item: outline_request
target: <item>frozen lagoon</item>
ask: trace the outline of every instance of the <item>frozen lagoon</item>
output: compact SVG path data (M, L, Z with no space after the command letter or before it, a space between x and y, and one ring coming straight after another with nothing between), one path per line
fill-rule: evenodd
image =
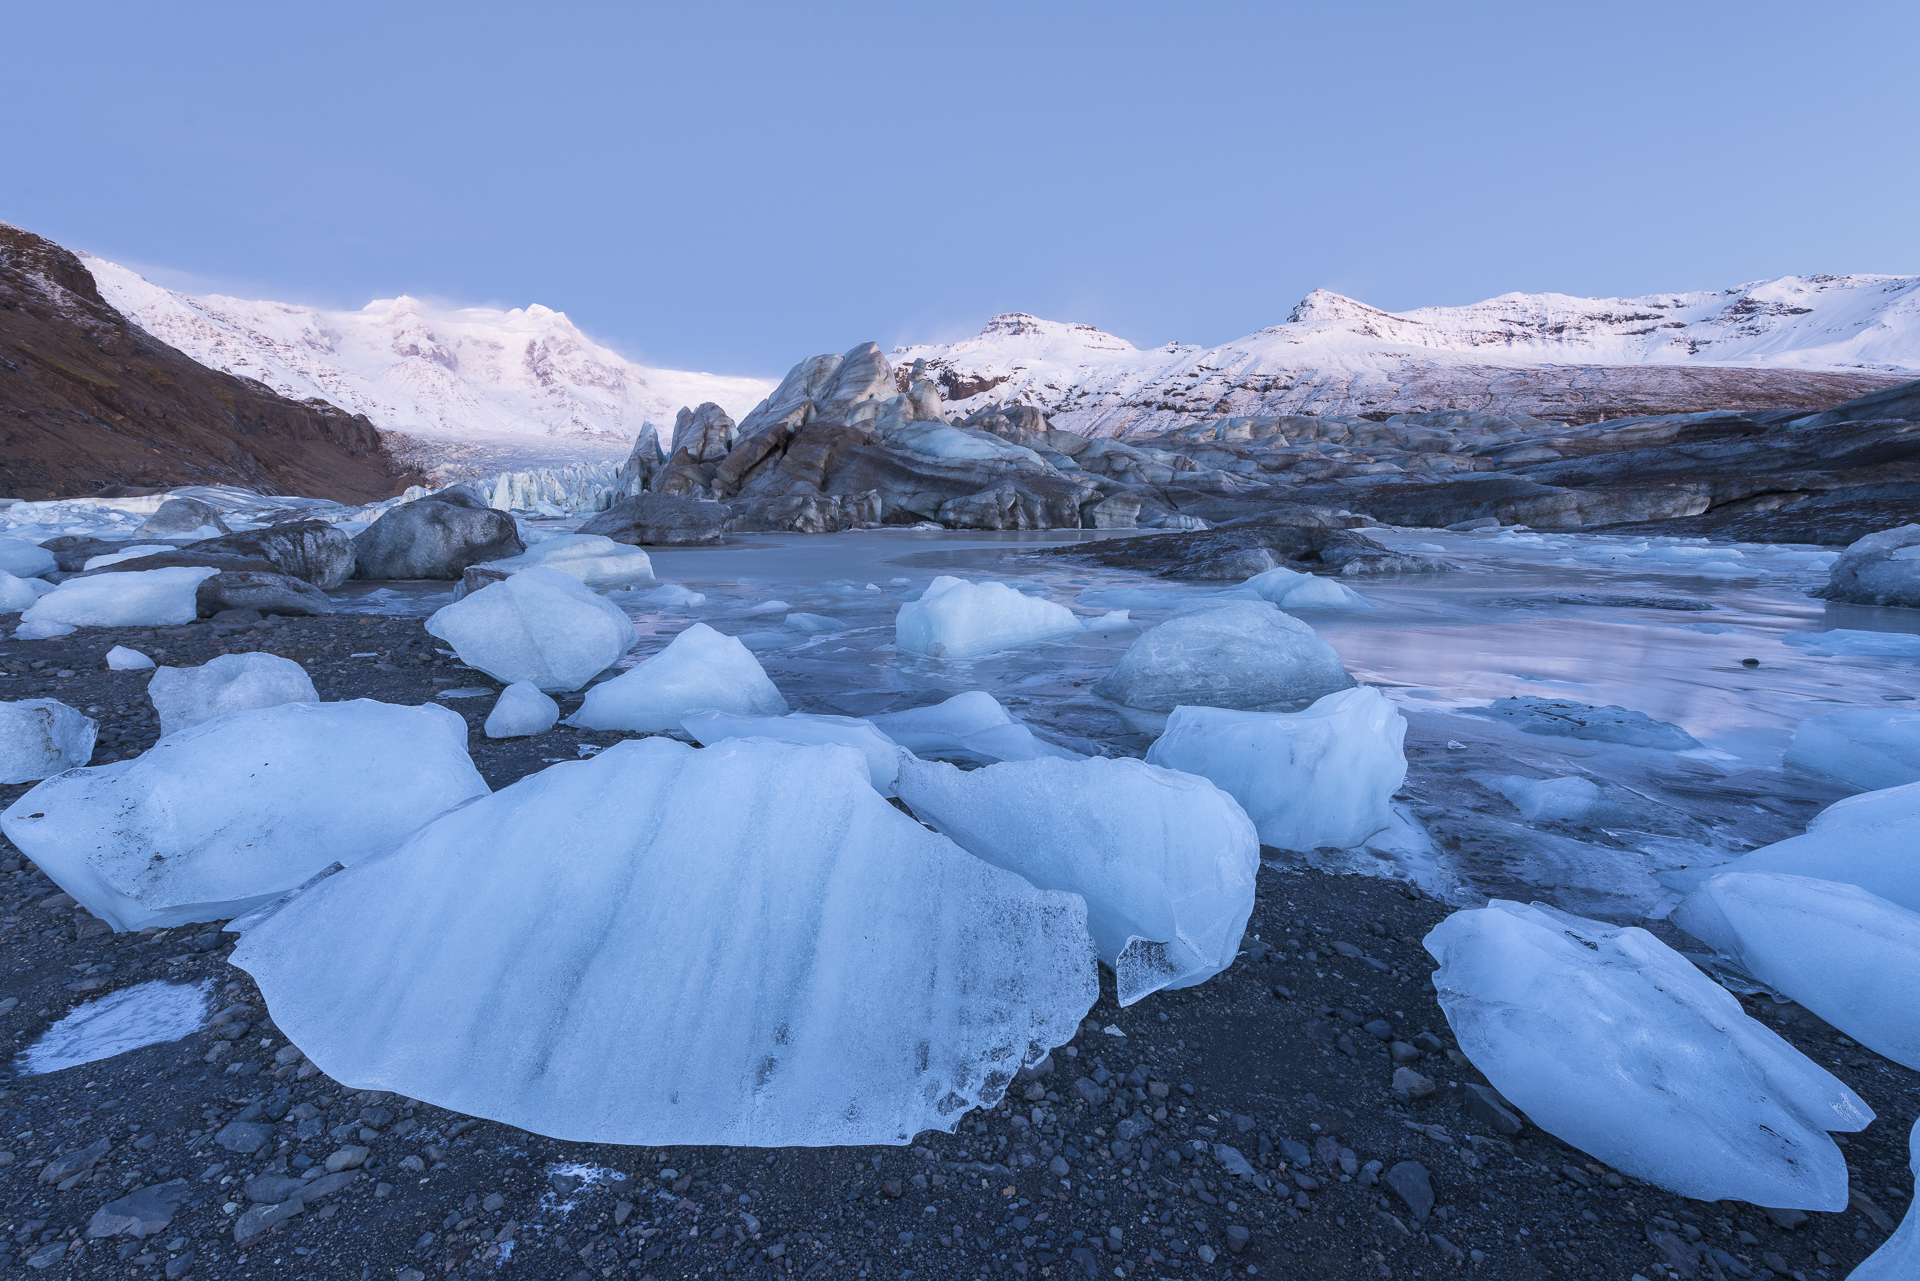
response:
M1368 530L1392 548L1446 556L1461 572L1344 580L1378 608L1291 610L1334 646L1355 678L1386 690L1408 718L1410 772L1394 824L1364 851L1297 856L1317 866L1412 878L1455 903L1490 895L1546 900L1573 911L1619 919L1662 914L1711 867L1744 850L1796 833L1816 811L1852 789L1779 768L1795 724L1839 709L1905 707L1912 699L1920 612L1827 604L1806 594L1824 583L1832 551L1507 529L1472 534ZM878 530L829 535L745 535L719 546L653 548L656 575L706 597L701 605L658 606L649 587L607 594L634 619L642 637L622 668L655 653L695 620L743 640L797 711L865 717L927 704L967 690L986 690L1045 735L1082 751L1142 756L1165 718L1114 706L1091 691L1138 635L1177 607L1233 586L1175 581L1038 554L1052 547L1113 536L1102 532L978 533ZM967 660L933 659L895 649L894 615L939 575L1004 581L1068 607L1085 620L1124 608L1139 627L1083 631ZM1461 710L1511 696L1623 707L1681 727L1700 745L1680 751L1543 736ZM1514 774L1545 779L1582 776L1599 786L1603 803L1583 825L1526 821L1491 782ZM446 585L352 585L335 594L345 609L424 615L452 599ZM567 533L575 521L534 521L533 535Z

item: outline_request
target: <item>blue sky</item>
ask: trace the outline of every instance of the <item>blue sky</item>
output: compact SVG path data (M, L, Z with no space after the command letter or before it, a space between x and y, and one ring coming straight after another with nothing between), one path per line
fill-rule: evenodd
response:
M1280 321L1305 291L1323 286L1389 309L1470 301L1512 290L1608 295L1719 287L1788 273L1917 272L1920 5L1902 3L1018 4L406 4L8 5L0 218L128 264L176 287L344 308L403 292L460 303L548 304L635 359L672 367L774 376L812 352L960 337L1006 309L1097 324L1142 345L1225 340Z

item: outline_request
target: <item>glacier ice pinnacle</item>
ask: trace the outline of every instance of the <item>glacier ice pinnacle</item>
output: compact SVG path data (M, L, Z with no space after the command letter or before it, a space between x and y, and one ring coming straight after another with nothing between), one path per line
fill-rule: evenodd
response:
M873 790L864 758L853 748L728 739L706 749L651 737L617 744L590 760L552 766L435 822L399 849L323 880L244 932L233 961L255 977L278 1027L336 1080L403 1094L568 1141L634 1144L719 1144L762 1147L905 1143L923 1129L951 1129L969 1109L998 1102L1017 1069L1070 1039L1098 992L1083 902L983 862L899 812Z

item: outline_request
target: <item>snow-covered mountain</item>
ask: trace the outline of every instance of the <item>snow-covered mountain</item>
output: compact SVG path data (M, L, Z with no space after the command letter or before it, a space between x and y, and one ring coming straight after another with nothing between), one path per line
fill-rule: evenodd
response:
M669 430L679 407L712 400L736 416L743 415L775 386L770 380L644 368L589 340L563 313L538 305L504 311L487 308L440 309L409 297L373 301L359 311L334 311L215 295L191 296L158 286L125 267L81 253L107 302L150 333L211 368L254 379L293 399L320 398L351 412L365 414L377 427L440 444L474 447L491 456L559 462L622 453L647 420Z
M1031 403L1048 411L1059 427L1101 436L1159 431L1193 418L1262 413L1340 414L1458 408L1576 418L1715 407L1769 408L1803 398L1816 407L1920 374L1920 276L1792 276L1718 291L1607 299L1514 293L1476 304L1388 313L1322 289L1307 295L1284 323L1210 349L1175 343L1147 350L1091 326L1054 322L1019 313L997 315L976 338L950 344L896 347L896 365L925 357L949 398L963 412L997 402Z

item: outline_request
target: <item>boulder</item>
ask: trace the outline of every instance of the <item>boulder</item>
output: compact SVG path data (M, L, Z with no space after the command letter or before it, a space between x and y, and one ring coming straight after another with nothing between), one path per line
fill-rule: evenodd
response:
M351 541L356 560L355 577L365 579L458 579L467 565L516 557L526 550L511 516L488 506L465 487L456 487L422 499L392 507Z
M869 491L865 494L844 496L800 493L731 504L726 527L728 531L778 531L802 533L832 533L849 529L878 527L883 507L878 492Z
M184 497L174 497L166 500L136 531L136 537L191 535L203 528L212 528L217 535L231 533L218 509L201 500Z
M627 545L678 545L719 543L723 540L730 509L725 505L714 501L663 493L649 493L622 500L579 526L578 534L603 536Z
M1828 585L1817 593L1829 600L1855 604L1920 608L1920 524L1908 524L1864 537L1851 544L1831 568Z
M251 609L263 615L311 616L333 612L333 604L329 597L312 584L286 574L253 570L225 570L202 581L197 588L196 603L199 617L211 617L227 609Z
M952 529L1033 530L1056 528L1081 528L1080 501L1092 491L1064 479L1021 472L988 489L941 504L936 518Z
M305 581L324 591L335 589L354 576L356 544L331 523L309 519L280 524L270 528L234 533L189 544L182 552L197 555L221 555L265 561L277 572Z

